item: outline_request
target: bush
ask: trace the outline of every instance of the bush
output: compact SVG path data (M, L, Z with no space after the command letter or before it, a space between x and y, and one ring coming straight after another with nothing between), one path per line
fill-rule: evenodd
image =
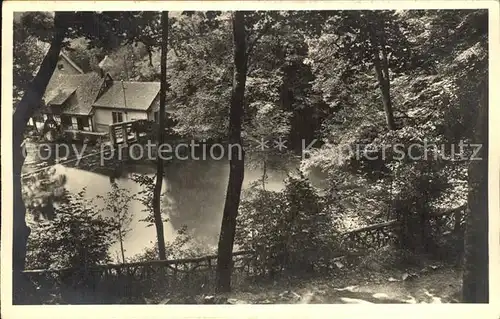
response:
M302 175L298 177L289 177L285 182L285 189L281 192L267 191L254 187L241 203L236 238L236 244L242 248L254 251L256 257L253 261L252 267L260 275L268 274L272 276L283 271L292 274L311 272L328 265L334 253L336 234L333 227L333 219L331 213L325 211L322 201L308 180Z
M409 250L418 253L431 253L436 249L438 237L443 235L432 225L431 218L433 210L430 204L433 200L439 197L448 185L446 179L441 175L436 166L429 163L417 163L421 165L408 166L399 174L405 177L405 184L401 186L400 191L393 204L394 213L401 226L397 232L400 248Z
M105 263L110 261L109 249L115 240L116 223L112 219L99 216L92 206L84 200L83 192L76 195L72 195L65 191L65 200L56 207L54 217L50 220L42 221L33 226L28 244L27 269L42 268L56 268L77 267L82 268Z

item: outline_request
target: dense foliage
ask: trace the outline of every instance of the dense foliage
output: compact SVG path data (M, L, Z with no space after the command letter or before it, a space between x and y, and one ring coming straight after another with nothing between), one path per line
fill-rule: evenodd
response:
M231 181L227 191L235 189L232 218L237 216L236 246L256 252L253 267L264 273L311 271L326 264L340 251L338 233L382 221L397 220L397 248L417 254L441 252L450 245L436 228L431 216L465 206L468 194L478 185L471 185L468 169L476 149L470 144L481 128L474 124L487 84L488 42L487 34L488 12L484 10L403 10L351 11L298 12L268 11L246 12L239 21L244 40L234 38L235 24L230 12L185 12L173 14L169 20L170 34L168 41L167 64L169 128L180 137L212 141L243 140L247 157L246 166L257 166L263 169L262 179L239 199L240 187ZM107 69L116 80L153 81L160 79L160 12L81 12L62 17L76 22L68 31L64 49L86 71L93 70L105 56ZM63 192L64 181L42 176L26 181L25 196L28 210L36 215L49 216L51 221L41 223L31 235L29 267L51 267L101 263L108 260L107 249L113 240L110 231L115 222L99 217L78 198ZM15 21L14 99L20 100L43 57L54 16L44 13L27 13ZM294 160L291 150L300 156L300 176L287 178L283 192L266 190L267 171ZM132 177L145 189L137 195L148 215L144 221L152 225L154 178L143 175ZM168 257L186 256L196 251L186 230L182 228L176 241L167 245ZM464 231L462 218L450 244L462 254ZM321 174L324 178L322 187L312 186L307 177ZM151 247L136 260L152 259L157 253L157 247ZM108 193L109 210L117 210L114 195ZM278 149L272 141L284 139L286 147ZM127 218L121 218L122 229L126 235ZM244 109L240 114L230 116L232 109ZM244 182L242 168L235 181ZM59 203L61 195L69 197L65 203ZM79 240L88 245L86 255ZM164 216L170 203L163 203ZM245 51L237 51L237 41ZM237 64L236 53L243 57Z
M117 223L111 218L107 218L100 216L91 203L85 197L83 192L76 194L65 193L65 200L56 207L53 219L41 222L34 228L29 241L29 253L27 257L27 264L29 268L39 269L50 268L56 269L70 267L83 268L111 261L110 247L116 240Z
M336 243L336 231L334 227L334 219L327 206L304 176L290 177L285 181L285 188L282 192L267 191L258 185L254 186L241 204L236 242L243 249L247 249L255 252L256 256L251 265L262 274L269 274L274 275L283 271L290 274L308 273L330 264L339 247Z
M486 49L487 43L484 31L486 20L485 11L444 11L431 12L413 11L393 13L389 23L401 25L396 30L404 30L406 41L399 41L390 46L392 50L402 47L405 68L390 65L391 96L397 130L387 130L371 71L365 68L345 71L345 65L351 68L362 64L349 61L357 55L329 55L332 41L338 41L338 32L334 31L331 38L328 31L311 45L311 54L309 62L317 75L315 87L327 102L338 111L323 123L323 138L326 144L315 152L302 164L305 171L315 167L327 172L332 180L338 187L345 209L350 209L371 211L374 217L387 216L403 220L413 230L409 232L405 227L406 236L412 236L422 232L429 214L465 204L467 178L466 169L471 150L466 144L462 152L459 148L460 143L467 144L471 136L470 126L467 122L476 106L470 101L478 101L479 87L486 77ZM405 243L416 249L424 248L422 238L411 244L402 238ZM354 23L359 19L355 17L343 17L339 28L343 28L346 22ZM331 74L347 75L332 79ZM359 198L363 198L364 204L358 205L351 203L359 203ZM346 48L341 44L338 50Z

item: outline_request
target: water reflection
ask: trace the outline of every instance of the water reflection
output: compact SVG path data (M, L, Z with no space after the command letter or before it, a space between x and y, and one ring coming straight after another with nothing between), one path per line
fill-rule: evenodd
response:
M170 221L164 224L165 234L165 239L170 241L174 239L178 230L185 225L192 236L198 242L211 246L216 245L222 219L223 208L229 172L228 162L224 160L209 160L200 160L172 161L165 163L162 205L168 213ZM111 185L115 180L119 187L128 189L133 195L141 191L142 187L131 179L131 174L155 175L156 169L154 162L142 162L116 163L105 166L99 165L99 157L95 156L82 160L77 168L74 164L55 165L56 174L65 174L67 179L66 190L76 194L86 187L86 196L90 199L95 199L95 204L102 207L103 203L96 199L97 195L104 195L111 191ZM141 252L147 247L151 247L156 240L156 235L154 227L147 227L147 223L139 221L146 217L147 213L143 211L144 207L139 201L133 201L130 205L130 209L134 216L131 226L132 229L125 240L126 256L130 257ZM286 169L267 169L268 178L267 189L272 190L280 190L283 186L283 181L286 176ZM35 169L40 165L54 165L54 161L46 158L42 161L35 156L36 152L28 152L25 168L26 172ZM248 188L250 184L262 178L262 169L254 166L246 168L243 189ZM290 171L295 169L296 164L283 165ZM118 251L118 243L112 250Z
M165 233L165 239L170 241L174 239L178 230L185 225L196 241L209 246L216 245L222 219L222 214L229 171L229 164L224 161L207 160L203 161L183 161L166 163L163 190L165 194L162 199L162 204L169 216L169 222L164 223ZM142 190L141 186L134 182L131 178L131 174L144 174L150 176L154 176L156 170L154 164L126 164L114 169L96 168L91 171L78 168L72 168L59 165L55 165L57 174L65 174L67 178L66 188L73 193L80 192L85 186L87 198L94 198L98 195L104 195L111 190L111 183L115 180L119 187L126 188L133 194ZM133 201L130 206L130 210L135 214L131 225L132 229L125 241L126 253L128 257L142 252L145 247L152 246L156 239L154 227L147 227L146 223L138 221L146 217L143 205L137 201ZM283 187L283 180L287 173L283 171L270 171L267 188L277 190ZM244 189L262 177L262 171L254 168L245 171ZM96 206L104 205L96 199ZM111 249L118 251L118 244Z

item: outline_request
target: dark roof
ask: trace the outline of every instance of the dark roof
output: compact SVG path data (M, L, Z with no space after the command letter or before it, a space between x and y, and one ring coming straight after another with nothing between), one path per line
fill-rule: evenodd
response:
M91 112L93 103L96 99L104 80L97 72L76 75L60 74L54 74L48 85L43 99L48 106L42 110L47 113L54 113L57 111L50 107L52 105L59 105L67 101L61 113L77 115L87 115Z
M70 88L66 89L62 89L58 90L56 96L51 99L51 100L47 102L47 104L56 105L62 105L76 90L76 88Z
M154 100L152 105L151 107L151 111L155 111L153 112L159 111L160 102L159 99L160 98Z
M60 58L61 57L67 61L76 71L82 74L84 74L84 72L74 61L70 59L68 55L67 55L63 52L61 52L60 54Z
M142 110L147 111L158 94L160 89L160 82L128 82L114 81L109 88L94 104L95 107L100 107L124 109Z

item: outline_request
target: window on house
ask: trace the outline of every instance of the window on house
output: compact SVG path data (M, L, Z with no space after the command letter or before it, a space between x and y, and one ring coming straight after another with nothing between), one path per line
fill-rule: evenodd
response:
M78 117L77 120L77 124L78 130L83 130L84 126L83 119L80 117Z
M61 123L63 127L71 127L72 125L72 123L71 116L65 115L61 115Z
M84 128L88 128L89 126L89 122L87 117L78 117L77 120L77 124L78 130L84 130Z
M155 111L154 114L154 120L157 124L159 121L159 111Z
M113 123L118 123L123 122L123 113L119 112L112 112L112 119Z
M61 62L59 65L58 63L58 68L59 70L63 70L64 68L64 66Z

